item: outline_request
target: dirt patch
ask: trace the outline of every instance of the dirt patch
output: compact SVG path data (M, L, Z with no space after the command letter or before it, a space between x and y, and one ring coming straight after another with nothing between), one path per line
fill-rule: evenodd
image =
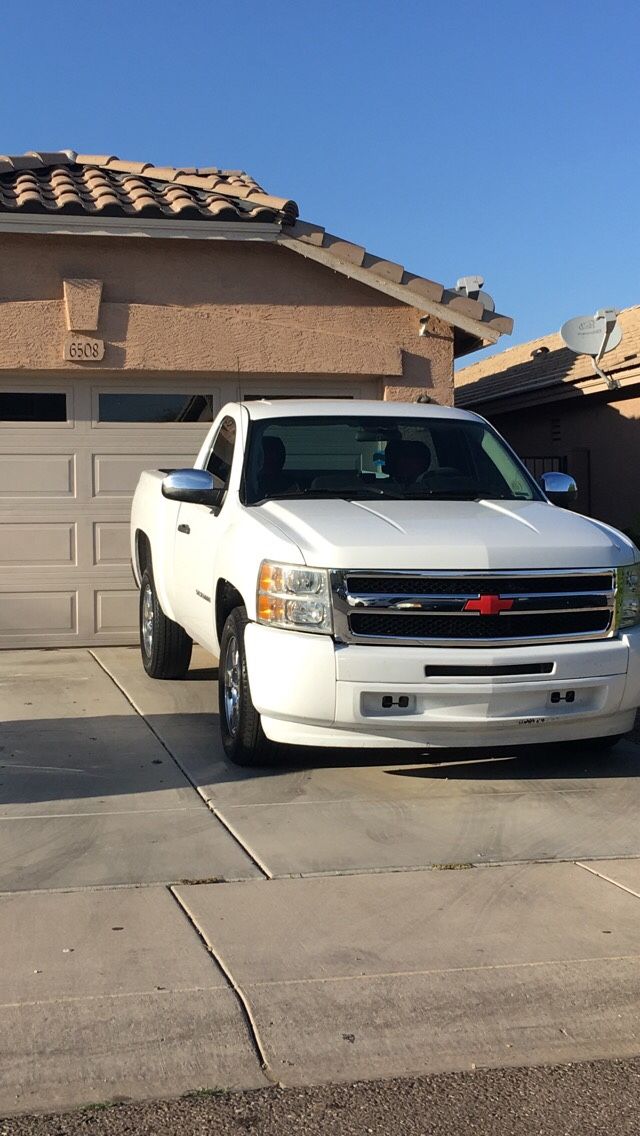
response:
M178 1100L132 1105L98 1106L59 1116L28 1116L0 1121L0 1136L247 1136L368 1136L459 1136L464 1133L486 1136L539 1136L540 1132L575 1136L636 1136L640 1128L640 1058L623 1061L607 1061L522 1069L481 1070L412 1079L295 1089L273 1089L234 1093L201 1090Z

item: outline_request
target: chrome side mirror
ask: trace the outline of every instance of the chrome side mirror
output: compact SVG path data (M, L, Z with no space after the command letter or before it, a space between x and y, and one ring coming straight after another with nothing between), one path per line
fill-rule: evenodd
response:
M180 469L172 472L163 479L161 486L162 495L171 500L188 503L200 504L213 508L217 508L221 505L225 490L215 487L214 476L206 470L192 469Z
M578 492L577 485L573 477L562 472L552 471L541 474L540 484L545 494L551 503L566 508L570 508L576 503Z

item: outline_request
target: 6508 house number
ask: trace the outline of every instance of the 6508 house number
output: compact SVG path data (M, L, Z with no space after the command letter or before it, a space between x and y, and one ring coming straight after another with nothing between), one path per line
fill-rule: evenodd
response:
M86 363L103 359L105 351L104 340L74 333L69 333L65 339L63 347L63 360L68 361Z

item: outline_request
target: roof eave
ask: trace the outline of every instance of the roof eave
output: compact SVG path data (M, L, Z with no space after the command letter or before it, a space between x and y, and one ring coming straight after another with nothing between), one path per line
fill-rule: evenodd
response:
M0 232L17 233L104 236L118 236L175 239L276 241L281 230L281 222L227 221L217 221L171 218L149 218L43 213L18 213L0 212Z
M474 352L481 350L492 345L495 341L487 338L483 335L482 337L472 335L458 328L454 328L454 358L459 359Z
M483 415L504 413L564 400L569 398L587 396L594 394L606 394L614 401L618 391L640 385L640 372L636 371L628 375L617 374L618 386L612 388L597 375L582 377L573 381L561 381L551 380L547 383L513 392L498 392L477 397L468 396L469 386L455 387L455 404L461 409L469 409Z
M503 334L510 334L513 327L513 320L508 317L486 311L478 302L449 291L440 284L406 272L402 266L375 256L362 247L325 232L322 227L299 221L294 227L284 226L278 238L278 244L414 308L427 316L434 316L468 337L461 344L462 355L496 343Z

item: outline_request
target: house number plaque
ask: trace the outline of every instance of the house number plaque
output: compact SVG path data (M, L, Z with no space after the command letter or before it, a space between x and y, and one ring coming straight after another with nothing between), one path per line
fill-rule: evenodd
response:
M102 360L105 352L105 346L103 338L94 338L70 331L65 338L63 349L63 359L66 361L79 362L83 363Z

